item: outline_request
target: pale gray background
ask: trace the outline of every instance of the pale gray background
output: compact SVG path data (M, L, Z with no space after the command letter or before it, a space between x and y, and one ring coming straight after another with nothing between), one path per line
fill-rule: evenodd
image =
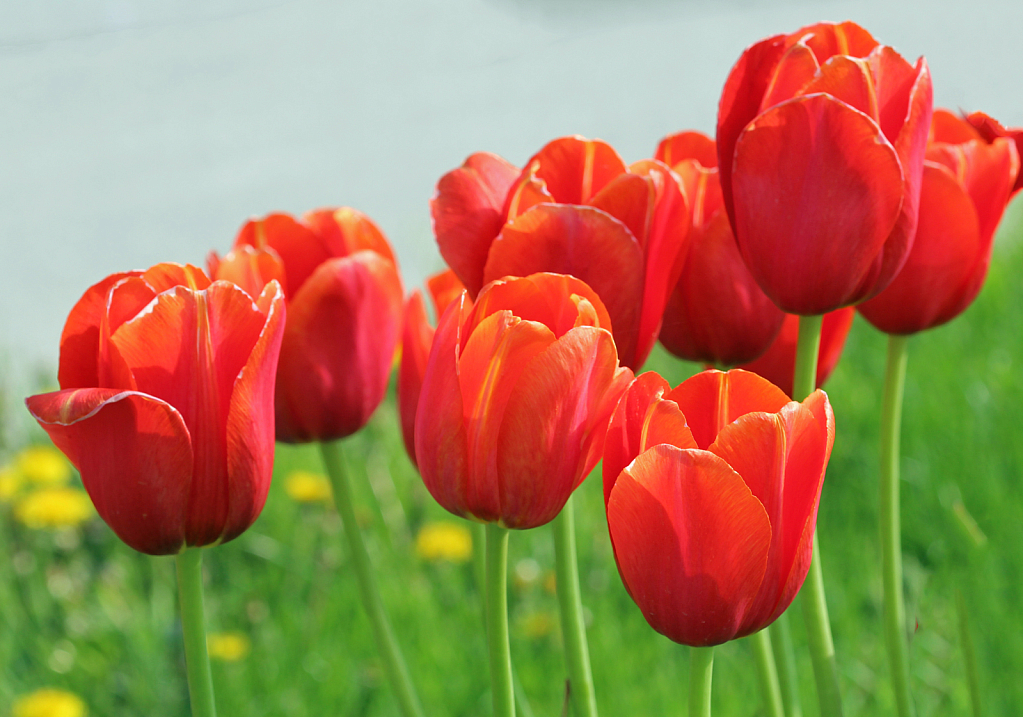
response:
M86 287L108 274L168 260L201 263L210 248L226 251L246 217L278 209L298 213L321 205L348 204L376 219L396 247L409 288L441 265L430 230L428 203L437 179L475 150L491 150L519 164L549 139L574 132L610 141L629 162L650 155L662 135L688 127L713 132L719 88L744 47L765 36L820 20L853 19L911 59L926 54L934 75L936 105L984 110L1012 126L1023 125L1020 50L1023 3L1013 0L984 2L761 2L753 0L616 3L527 0L381 0L373 3L251 0L63 0L0 0L0 348L8 385L40 363L55 367L59 333L68 311Z

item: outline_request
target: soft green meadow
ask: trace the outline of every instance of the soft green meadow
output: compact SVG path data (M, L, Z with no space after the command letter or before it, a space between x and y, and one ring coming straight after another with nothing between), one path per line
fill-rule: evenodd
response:
M1023 416L1023 203L1017 201L1006 217L986 287L975 305L954 323L911 339L902 436L902 515L908 624L916 627L911 644L912 678L919 715L962 715L970 712L956 595L961 592L977 653L985 715L1017 715L1023 708L1023 571L1023 440L1017 440ZM383 677L351 572L339 520L330 502L317 498L315 481L305 484L305 502L289 495L287 478L297 470L323 473L317 448L279 445L273 486L263 515L243 537L205 553L207 618L220 715L389 716L399 713ZM172 559L143 556L126 547L94 516L77 527L31 528L18 519L23 492L0 497L0 715L10 714L17 698L48 686L68 690L84 700L91 715L183 717L189 713ZM415 548L421 529L439 520L468 526L434 504L404 453L392 395L365 430L343 443L357 493L357 513L377 569L382 594L428 714L462 717L490 714L489 682L480 598L472 560L438 560ZM886 339L858 317L838 368L827 387L836 412L837 440L826 478L818 523L826 585L848 716L893 714L881 623L882 594L877 530L878 426ZM606 717L684 715L688 651L651 631L621 585L607 536L598 468L575 495L583 598L599 708ZM564 715L565 682L553 578L553 547L549 528L511 535L509 600L514 668L530 709L522 717ZM716 651L714 714L742 717L762 714L751 651L741 640ZM804 715L818 713L799 608L791 616L799 658ZM675 384L697 369L658 350L648 364ZM28 415L8 411L2 420L28 424ZM7 460L22 446L6 446Z

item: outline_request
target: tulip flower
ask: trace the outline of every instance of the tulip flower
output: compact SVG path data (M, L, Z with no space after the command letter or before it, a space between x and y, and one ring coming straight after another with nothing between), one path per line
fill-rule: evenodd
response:
M757 632L775 620L789 605L802 585L810 564L819 497L834 438L834 417L826 394L818 390L802 403L792 402L782 391L757 375L736 369L726 373L710 370L689 379L673 390L657 373L646 373L636 378L620 400L608 429L604 450L603 479L609 529L618 568L628 592L653 628L678 643L701 647L715 645Z
M631 379L631 371L619 366L608 313L595 291L574 277L542 273L522 278L511 277L487 285L470 305L467 291L449 307L439 322L424 377L415 426L416 459L426 487L443 507L457 515L521 530L550 522L600 458L605 427L619 395Z
M666 305L659 338L669 352L684 359L719 366L732 366L753 360L765 352L780 330L785 315L759 288L741 257L724 208L718 177L716 148L713 140L698 132L683 132L664 138L658 147L655 158L669 165L679 175L691 209L689 244L681 274Z
M1011 138L999 136L989 139L970 123L943 109L934 113L924 172L918 226L915 241L907 262L886 290L858 307L861 314L877 328L889 334L908 335L944 324L962 313L974 300L982 287L991 257L994 235L1019 174L1019 154Z
M765 353L755 360L738 367L762 376L777 386L789 396L793 396L793 380L797 346L799 317L788 313L785 317L780 331ZM819 388L825 384L839 361L855 315L855 308L847 307L824 315L822 325L815 386Z
M784 311L806 316L818 315L868 299L885 289L905 262L915 234L926 140L932 109L931 77L923 57L914 66L852 22L838 24L822 23L763 40L747 48L728 76L719 105L717 136L722 194L741 254L760 287Z
M681 270L689 224L689 208L675 175L663 163L648 159L628 167L609 144L576 136L553 140L529 160L521 171L496 155L480 152L469 157L462 166L441 177L431 207L435 233L442 256L474 298L486 283L507 276L522 276L545 271L572 274L589 284L602 299L613 322L615 341L622 364L633 368L643 363L656 341L664 306Z
M230 282L209 280L198 268L162 263L146 271L115 274L92 286L72 309L61 337L59 372L61 391L29 397L26 402L32 415L77 468L99 514L123 541L140 552L156 555L180 553L187 546L202 546L232 540L249 527L263 508L271 478L274 450L273 383L285 320L285 299L279 283L271 282L252 296Z
M412 463L416 464L414 433L417 409L424 375L435 332L434 327L430 325L421 293L416 288L406 303L403 328L402 349L397 382L397 401L404 445ZM461 295L464 287L450 269L427 278L427 286L430 293L436 316L441 316L449 305Z
M229 279L255 291L272 278L282 282L289 308L277 375L275 399L278 440L289 442L326 441L350 435L364 426L385 395L400 331L403 305L403 290L395 258L386 238L370 219L352 208L314 210L299 221L286 214L273 214L246 223L238 234L233 250L221 260L215 253L210 256L211 276Z

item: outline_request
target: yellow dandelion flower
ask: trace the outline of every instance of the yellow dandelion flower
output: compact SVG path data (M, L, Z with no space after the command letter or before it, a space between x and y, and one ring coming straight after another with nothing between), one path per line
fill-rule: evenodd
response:
M39 445L26 448L19 453L16 460L18 469L26 479L32 482L44 485L57 485L65 483L70 479L72 474L70 464L62 453L52 446Z
M249 638L243 633L236 631L230 631L221 633L211 633L207 639L208 652L211 658L233 663L242 659L250 652L251 644Z
M432 561L447 560L453 562L466 562L471 558L473 549L471 532L463 526L452 522L439 521L425 524L419 532L416 539L415 549L418 556L423 559Z
M13 717L85 717L87 710L85 703L76 695L67 691L49 688L44 688L19 698L14 704L12 713Z
M289 497L297 502L317 502L330 501L332 496L331 486L326 476L306 471L293 471L285 478L285 490Z
M15 508L15 517L30 528L54 528L76 526L91 518L94 512L94 508L87 494L80 489L67 487L57 487L55 488L42 488L27 495L18 502Z
M19 491L24 481L23 477L20 471L11 466L6 466L0 469L0 503L11 503Z

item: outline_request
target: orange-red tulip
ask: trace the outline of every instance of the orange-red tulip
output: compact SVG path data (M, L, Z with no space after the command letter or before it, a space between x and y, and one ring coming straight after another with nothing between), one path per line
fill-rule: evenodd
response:
M161 263L145 272L114 274L90 288L72 309L61 338L58 392L33 396L26 400L30 412L77 468L99 514L126 544L146 554L172 554L188 547L229 541L249 527L263 509L271 478L274 448L273 381L284 328L285 304L281 287L273 281L253 297L227 281L212 282L196 267Z
M350 435L365 425L385 395L401 327L404 294L394 255L384 235L369 218L352 208L314 210L299 221L286 214L274 214L244 224L230 253L222 259L211 253L210 272L216 278L226 278L254 291L271 279L278 279L285 288L289 309L276 383L277 440L288 442L325 441Z
M914 66L852 22L838 24L822 23L760 41L746 50L729 75L719 105L717 140L723 197L743 258L761 288L782 310L802 315L817 315L866 300L887 287L907 258L915 231L926 141L932 110L931 78L923 57Z
M995 231L1010 197L1019 172L1019 156L1015 143L1008 136L989 139L970 123L943 109L934 113L924 172L918 226L913 248L906 263L890 285L876 297L858 307L862 315L880 330L890 334L907 335L944 324L962 313L974 300L982 287L990 261Z
M403 331L401 359L397 382L397 401L404 445L412 462L416 465L414 434L416 415L424 375L435 332L429 321L421 292L416 288L406 302ZM464 287L450 269L427 278L427 286L430 293L436 316L441 316L449 305L461 295Z
M574 490L599 460L606 426L618 398L633 376L631 370L619 366L608 313L595 292L583 282L571 276L542 273L522 278L512 277L486 285L471 305L467 292L450 305L438 325L423 381L415 427L416 461L427 489L444 508L458 515L521 529L542 525L556 517Z
M1015 145L1019 155L1023 160L1023 128L1006 128L997 121L982 112L975 112L968 115L966 119L989 143L1000 137L1005 137L1011 139ZM1017 175L1013 188L1013 194L1023 188L1023 171Z
M613 322L616 345L623 365L635 367L643 363L656 341L664 306L681 270L689 224L687 202L675 175L662 163L649 159L628 167L609 144L576 136L553 140L529 160L521 171L496 155L480 152L469 157L462 166L441 177L431 207L435 233L442 256L474 297L488 281L546 271L570 274L587 282L602 299Z
M691 209L689 245L682 271L665 309L659 339L668 351L684 359L719 366L732 366L753 360L765 352L780 329L785 315L759 288L741 257L722 202L714 140L698 132L683 132L664 138L658 146L655 158L669 165L679 175Z
M624 584L652 627L676 642L697 646L715 645L756 632L773 622L792 602L809 569L820 492L834 437L834 417L826 394L818 390L802 403L791 402L779 389L757 375L734 369L727 373L708 371L694 376L673 390L657 373L639 375L619 401L605 440L603 473L608 522L614 553Z
M796 355L798 340L799 317L788 313L777 336L765 353L755 360L739 367L745 370L756 373L778 386L788 395L792 396ZM821 388L830 376L840 359L848 333L854 320L855 310L852 306L823 315L815 386Z

